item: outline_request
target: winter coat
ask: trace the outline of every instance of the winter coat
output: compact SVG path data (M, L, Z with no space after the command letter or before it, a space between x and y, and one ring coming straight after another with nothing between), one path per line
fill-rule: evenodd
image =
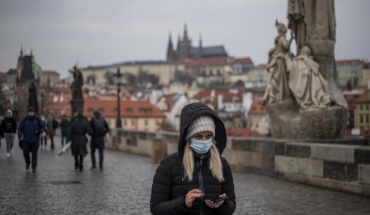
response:
M65 119L62 119L60 123L61 135L63 136L67 136L70 128L70 123L68 119L64 118Z
M48 117L46 120L47 129L50 136L54 136L55 132L55 130L53 126L53 124L55 120L55 118L53 117Z
M21 139L23 138L24 142L29 143L37 143L39 142L39 138L41 133L45 132L45 124L36 116L32 117L26 116L20 123L18 129L18 138Z
M201 103L193 103L184 107L181 114L180 135L178 145L178 152L162 160L156 171L153 180L152 190L150 202L150 209L152 214L157 215L174 214L178 215L185 214L195 215L202 214L206 215L211 214L228 215L234 213L236 206L233 178L230 166L225 158L221 157L221 161L225 180L221 182L214 178L208 164L210 155L210 152L202 156L194 154L194 159L195 163L193 175L193 180L189 182L184 176L184 170L182 162L186 140L186 136L188 128L193 120L203 115L209 115L213 117L215 124L215 138L217 149L221 155L226 145L226 131L224 125L213 110ZM190 190L202 187L203 185L205 196L194 201L191 208L187 208L185 202L185 196ZM220 207L216 209L209 208L205 203L205 199L214 199L225 192L228 197ZM198 174L201 168L201 178Z
M17 129L17 124L16 120L12 117L6 117L2 120L1 124L1 128L4 133L16 133Z
M81 114L80 114L75 117L75 118L72 124L71 123L70 131L68 137L68 141L71 141L71 147L72 155L78 155L85 156L87 153L87 149L86 145L88 140L87 139L86 134L90 134L90 136L92 132L88 122L85 117Z
M94 119L93 117L90 121L90 126L92 130L91 144L91 148L96 148L100 150L104 149L105 148L104 139L105 135L110 131L109 127L105 119L101 116L100 112L94 112ZM102 119L104 120L104 124L105 132L102 134L97 132L97 130L95 124L95 120L98 119L98 120Z

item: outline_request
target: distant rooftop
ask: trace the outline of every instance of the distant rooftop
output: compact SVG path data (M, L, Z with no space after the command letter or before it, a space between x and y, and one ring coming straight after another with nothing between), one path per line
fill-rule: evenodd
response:
M106 65L90 66L83 68L80 69L83 70L101 70L110 68L115 67L125 66L146 65L157 65L166 64L166 62L165 61L153 60L148 60L146 61L130 61L118 63L110 64Z

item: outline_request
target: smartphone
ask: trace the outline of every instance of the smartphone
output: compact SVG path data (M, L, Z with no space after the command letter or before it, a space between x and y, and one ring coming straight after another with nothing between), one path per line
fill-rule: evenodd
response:
M224 197L219 197L213 201L215 203L219 202L228 198L227 196L222 196Z

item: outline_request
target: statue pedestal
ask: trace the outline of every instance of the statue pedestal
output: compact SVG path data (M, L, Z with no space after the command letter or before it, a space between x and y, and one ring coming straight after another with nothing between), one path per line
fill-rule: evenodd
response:
M84 101L83 99L72 99L70 103L71 105L71 111L72 111L71 115L73 116L74 112L75 114L80 107L83 111L83 107Z
M333 106L326 109L318 109L300 110L299 105L292 100L286 100L272 104L269 104L265 106L267 112L270 118L270 127L272 136L276 138L289 139L334 139L343 137L347 126L347 122L349 114L347 108L340 106Z

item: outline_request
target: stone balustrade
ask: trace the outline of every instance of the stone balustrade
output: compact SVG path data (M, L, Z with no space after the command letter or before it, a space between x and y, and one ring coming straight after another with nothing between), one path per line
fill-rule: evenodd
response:
M233 171L248 172L270 176L314 186L343 191L361 195L370 196L370 146L366 143L359 141L336 141L329 143L320 142L320 141L301 142L294 140L284 140L268 138L237 138L229 137L227 146L222 155L229 161ZM158 162L165 156L177 152L178 133L113 130L112 137L106 148L152 157L154 162Z

